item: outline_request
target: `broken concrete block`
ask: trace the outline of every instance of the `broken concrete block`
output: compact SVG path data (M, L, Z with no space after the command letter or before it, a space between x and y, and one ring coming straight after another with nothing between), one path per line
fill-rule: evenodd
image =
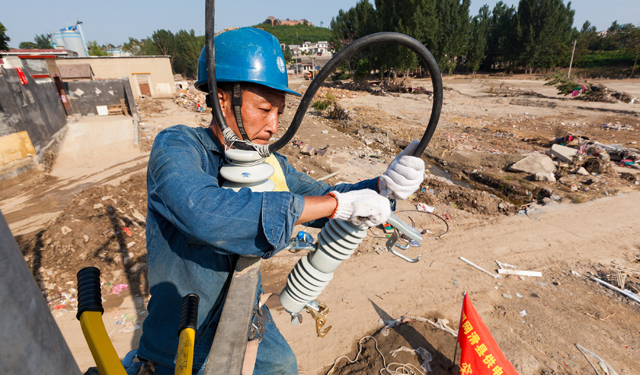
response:
M542 172L534 173L534 177L533 175L535 181L550 182L556 182L556 179L553 173Z
M552 156L557 157L560 161L569 163L573 162L573 157L577 154L577 150L569 147L563 146L556 144L554 144L551 148L550 152Z
M532 154L510 166L508 170L515 172L522 172L531 174L535 174L540 172L551 173L555 172L556 167L551 158L545 155L539 154Z
M303 146L300 151L300 153L304 155L308 155L312 156L316 154L316 149L311 146Z
M326 147L319 149L316 150L316 155L321 156L319 157L324 157L328 151L329 145L326 146Z
M588 176L590 175L588 171L583 167L581 167L574 172L577 174L583 176Z

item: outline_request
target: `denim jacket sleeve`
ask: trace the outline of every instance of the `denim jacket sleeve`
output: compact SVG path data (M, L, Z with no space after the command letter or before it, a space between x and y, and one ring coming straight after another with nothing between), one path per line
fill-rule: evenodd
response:
M340 184L335 186L331 186L322 181L318 181L306 174L298 171L289 164L287 158L279 154L276 154L287 180L287 184L291 192L305 196L317 196L324 195L331 191L345 192L353 190L370 189L379 192L378 185L378 178L362 181L355 184ZM319 228L323 226L327 221L326 217L303 224L307 226ZM395 207L395 200L392 205Z
M170 128L160 133L156 138L150 157L148 171L149 181L154 186L149 186L149 208L158 212L191 241L197 244L209 245L225 252L243 255L253 255L267 258L287 245L292 233L295 222L299 219L304 207L304 201L301 196L288 192L278 192L256 193L244 188L237 192L219 187L218 179L221 155L217 155L206 149L197 139L186 132Z

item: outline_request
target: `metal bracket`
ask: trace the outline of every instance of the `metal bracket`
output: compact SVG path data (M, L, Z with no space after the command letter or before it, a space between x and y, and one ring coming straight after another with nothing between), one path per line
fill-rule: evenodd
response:
M316 301L310 301L305 308L307 312L309 312L315 321L316 327L317 337L322 338L329 332L332 326L327 327L326 329L322 329L326 323L326 319L328 314L330 310L324 303Z
M394 246L396 246L400 236L398 231L394 228L394 233L390 236L386 243L386 246L389 251L393 254L406 261L411 263L415 263L421 260L421 255L418 255L418 257L414 259L409 258L402 254L401 254L394 250ZM404 248L407 249L408 245Z

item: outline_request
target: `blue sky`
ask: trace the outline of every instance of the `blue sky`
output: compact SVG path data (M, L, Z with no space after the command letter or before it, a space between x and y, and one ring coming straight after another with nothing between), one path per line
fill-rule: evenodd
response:
M111 43L116 45L127 41L129 36L140 39L150 35L155 29L168 29L175 32L180 29L194 29L197 34L204 34L204 1L186 0L119 0L101 1L59 0L55 2L40 0L30 0L29 11L25 16L24 3L13 1L4 3L0 17L0 22L4 24L11 39L10 46L15 48L22 41L32 41L35 34L52 32L75 23L76 18L83 22L83 29L87 40L97 40L99 44ZM304 0L292 1L272 0L264 1L234 0L232 1L217 1L216 14L216 29L253 25L261 22L271 15L281 19L298 19L305 18L318 27L322 21L326 27L341 8L345 10L356 4L357 0L328 0L314 1ZM574 0L571 7L576 10L575 26L580 28L587 19L600 30L605 29L616 19L620 23L630 23L640 24L640 0ZM476 14L481 5L488 4L491 9L497 0L472 0L471 13ZM506 0L504 3L517 5L518 0Z

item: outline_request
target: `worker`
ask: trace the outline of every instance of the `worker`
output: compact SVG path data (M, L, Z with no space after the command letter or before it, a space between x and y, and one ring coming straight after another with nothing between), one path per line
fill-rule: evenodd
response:
M219 172L228 146L214 117L208 128L196 128L180 125L165 129L156 136L149 160L147 178L148 189L147 240L148 279L151 296L137 355L158 375L173 374L178 343L178 330L183 296L195 292L200 298L194 356L194 373L202 374L212 344L236 261L241 256L259 256L267 260L289 244L295 224L306 223L320 228L328 218L350 221L356 225L369 227L385 223L390 213L389 198L405 199L418 188L424 177L424 161L408 155L417 147L417 142L411 145L397 157L381 177L356 183L330 186L294 169L283 155L275 153L265 160L275 166L276 191L258 193L246 188L237 191L221 188L223 180ZM282 52L277 39L266 32L255 28L242 28L222 33L215 37L215 60L219 102L226 122L236 135L264 146L277 131L279 119L285 109L285 95L301 95L288 87L288 80ZM298 374L295 355L276 327L267 307L261 306L267 316L266 329L257 350L253 374ZM196 88L208 93L206 57L204 48L198 61L198 78ZM241 97L241 106L233 97L234 88ZM260 284L255 302L263 291Z

